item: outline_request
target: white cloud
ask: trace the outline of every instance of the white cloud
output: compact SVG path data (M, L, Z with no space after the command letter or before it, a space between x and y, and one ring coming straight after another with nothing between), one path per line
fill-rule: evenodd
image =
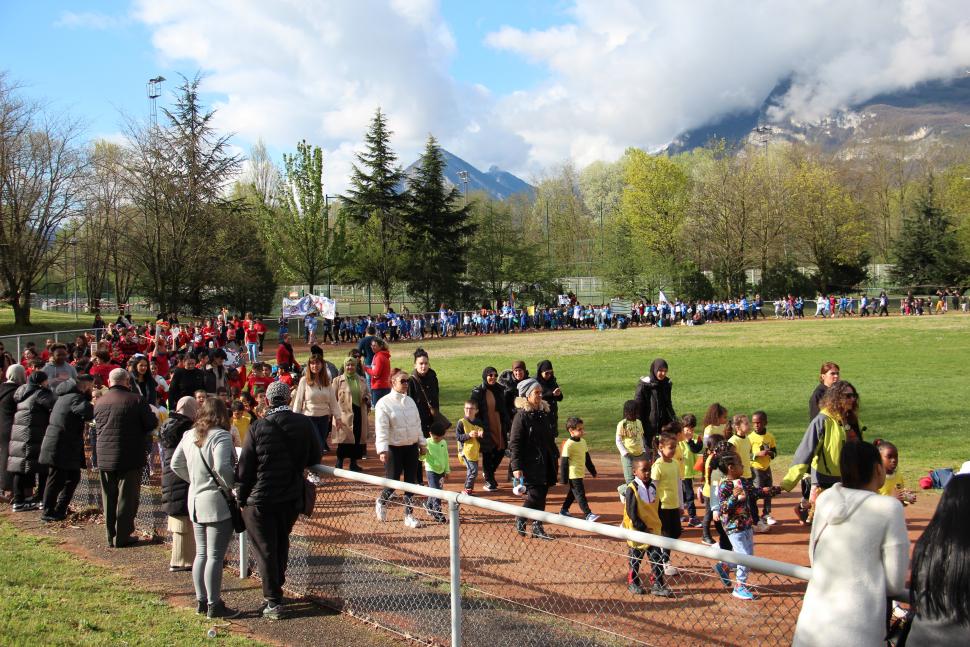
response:
M377 107L382 107L394 132L392 144L404 165L417 158L430 132L448 149L456 149L456 137L464 141L472 124L486 131L493 100L473 86L455 82L447 70L457 46L450 30L442 19L437 1L376 0L327 3L241 1L137 0L135 15L151 28L154 45L165 63L185 69L187 63L204 72L203 89L226 97L215 105L219 127L238 134L239 139L248 143L262 137L272 149L292 150L301 138L325 148L325 182L328 192L345 190L351 162ZM475 163L493 162L459 149Z
M109 15L96 12L83 12L63 11L53 25L61 28L82 29L105 30L123 26L128 22L127 18Z
M741 4L715 1L643 3L636 0L577 0L571 12L573 23L529 32L506 26L487 36L486 43L497 49L512 52L549 69L548 80L537 87L507 96L497 105L505 127L525 137L530 147L530 166L546 166L568 157L582 165L599 158L615 158L628 145L658 148L686 129L702 126L723 115L759 107L777 83L790 78L793 85L770 116L811 122L836 109L922 81L957 76L970 62L970 4L940 0L859 0L849 3L836 0L796 1L755 0Z

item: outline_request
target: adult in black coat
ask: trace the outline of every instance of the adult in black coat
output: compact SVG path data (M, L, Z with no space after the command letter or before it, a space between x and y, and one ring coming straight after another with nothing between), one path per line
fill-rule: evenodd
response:
M482 421L485 433L480 442L483 472L486 491L493 491L499 488L494 474L502 463L508 443L511 423L505 403L505 389L497 382L498 372L494 367L486 367L483 371L483 379L481 384L473 389L469 399L477 404L478 418Z
M177 406L178 401L185 396L193 396L196 390L206 390L205 372L197 367L197 358L189 353L184 360L184 368L176 368L173 373L168 395L169 399L169 410L174 410Z
M91 396L94 382L90 375L82 374L75 380L70 379L60 383L56 388L57 400L54 405L40 451L40 463L47 466L49 471L43 501L43 513L42 520L46 522L63 520L66 516L68 506L81 477L81 469L86 465L84 449L85 424L94 418Z
M134 520L138 510L142 471L147 462L148 437L157 425L157 418L140 396L130 390L130 375L125 369L116 368L109 375L109 391L99 398L94 408L97 433L97 451L102 490L108 546L121 547L133 544Z
M172 547L169 571L191 571L196 551L193 528L188 509L188 494L189 484L171 470L171 459L185 432L192 428L198 412L198 403L194 397L184 395L176 404L176 409L162 425L159 431L159 440L162 468L162 503L168 518L168 528L172 535Z
M47 387L48 376L42 371L34 371L26 383L15 391L14 398L17 407L12 428L7 463L7 471L13 475L13 511L18 512L38 509L46 487L47 468L39 463L40 450L43 439L56 398L52 391ZM37 488L33 501L26 501L26 495L37 479Z
M521 382L518 387L520 396L516 403L517 410L511 426L510 440L511 468L516 479L521 478L526 489L526 497L523 506L531 509L544 510L549 487L556 484L559 453L555 443L555 435L548 403L542 399L542 389L536 380L530 378ZM532 523L532 537L550 539L539 520ZM516 529L521 536L525 536L525 518L516 518Z
M414 352L414 370L409 377L408 388L408 394L414 401L417 406L421 422L422 432L425 438L429 437L435 414L440 408L440 388L436 372L430 367L429 356L423 348L417 348Z
M512 368L506 370L501 373L498 379L499 384L505 389L506 410L511 420L515 412L515 401L518 397L518 392L517 387L520 382L530 377L524 361L517 360L512 363Z
M289 552L289 537L304 502L304 469L318 463L321 447L312 422L304 415L289 410L290 390L285 383L275 382L266 390L270 407L262 418L251 426L242 447L236 473L239 501L253 547L262 582L263 596L268 602L263 615L274 619L282 616L283 587Z
M644 443L646 448L651 451L655 450L655 444L661 429L665 424L675 421L676 417L671 398L671 382L667 376L668 365L665 360L658 358L651 365L649 375L641 378L637 386L634 398L638 404L639 415L644 431Z
M16 403L14 399L14 394L19 387L26 383L26 373L24 367L18 364L13 364L7 368L5 373L6 381L0 384L0 496L6 497L6 493L12 491L12 479L7 470L7 461L9 454L9 446L16 407Z
M549 406L549 413L552 423L552 428L555 436L558 436L558 403L563 400L563 395L554 374L552 363L548 360L544 360L538 363L536 378L542 389L542 398Z

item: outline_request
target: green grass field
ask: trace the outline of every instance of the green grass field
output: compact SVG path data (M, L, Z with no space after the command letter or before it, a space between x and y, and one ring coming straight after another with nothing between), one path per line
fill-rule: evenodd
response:
M842 377L856 384L861 397L861 416L867 439L886 438L898 444L904 476L915 486L914 477L934 467L955 467L970 458L963 416L970 384L970 316L951 314L944 317L782 321L685 327L542 333L434 340L424 343L442 386L442 410L453 420L460 418L462 402L481 379L482 368L490 365L504 371L516 359L524 359L533 374L538 360L551 359L566 399L560 404L560 421L573 414L584 418L590 443L595 450L612 451L615 425L622 416L622 402L633 397L637 380L648 372L651 360L664 357L670 365L674 405L678 414L693 412L700 419L709 404L718 400L733 414L763 409L769 414L769 430L775 434L780 446L779 468L787 464L808 423L808 398L817 383L818 371L823 361L836 361L842 368ZM414 343L392 345L392 365L410 369Z
M176 613L160 595L145 591L102 567L94 565L57 547L55 542L18 531L8 522L0 520L0 569L4 574L3 593L0 598L0 644L9 645L201 645L216 642L205 638L208 623L187 608ZM243 637L221 635L218 643L238 646L263 644Z

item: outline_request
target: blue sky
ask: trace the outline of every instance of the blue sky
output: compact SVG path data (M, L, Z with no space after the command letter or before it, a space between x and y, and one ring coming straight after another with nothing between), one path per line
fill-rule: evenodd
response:
M569 161L580 167L594 161L616 159L629 145L654 150L689 129L709 124L726 115L757 109L782 78L792 82L769 117L815 121L881 93L907 88L922 81L955 77L970 66L970 4L945 0L816 0L766 0L669 2L662 0L193 0L0 1L0 68L25 85L24 93L83 120L91 137L119 137L124 115L147 118L146 80L159 74L168 78L160 105L170 102L179 74L203 73L202 100L217 111L216 124L244 154L258 139L277 157L303 139L324 148L327 191L342 191L369 120L379 106L387 115L402 164L416 159L430 133L447 149L482 169L494 164L530 180Z

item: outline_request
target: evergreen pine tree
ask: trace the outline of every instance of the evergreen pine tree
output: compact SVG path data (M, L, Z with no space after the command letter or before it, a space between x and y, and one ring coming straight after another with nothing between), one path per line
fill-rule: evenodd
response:
M426 311L434 310L443 303L456 308L467 264L468 241L474 230L467 205L458 206L461 196L456 186L447 184L444 175L445 164L440 147L433 136L429 136L424 153L409 184L406 216L408 237L407 250L411 261L406 271L406 280L410 293Z
M933 178L927 180L927 187L923 194L917 198L910 213L904 217L902 229L893 246L894 268L891 275L900 285L933 287L950 285L960 277L962 270L958 240L947 213L939 205L934 195Z

